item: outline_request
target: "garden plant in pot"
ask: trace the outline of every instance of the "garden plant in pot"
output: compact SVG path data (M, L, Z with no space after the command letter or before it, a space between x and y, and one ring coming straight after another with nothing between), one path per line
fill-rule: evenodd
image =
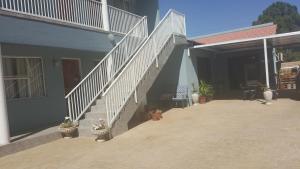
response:
M195 87L193 83L192 85L193 89L192 94L192 100L194 105L197 105L199 102L199 96L198 92Z
M199 95L200 93L199 102L201 104L205 103L210 100L211 100L212 96L213 98L214 92L213 87L207 83L205 81L201 80L199 86Z
M92 134L96 136L95 141L99 141L103 140L105 141L109 139L109 130L107 125L105 121L106 120L100 119L96 122L97 123L92 124Z
M65 117L65 118L64 122L60 124L59 129L59 130L64 138L72 138L76 136L77 130L77 125L76 125L71 121L70 117Z

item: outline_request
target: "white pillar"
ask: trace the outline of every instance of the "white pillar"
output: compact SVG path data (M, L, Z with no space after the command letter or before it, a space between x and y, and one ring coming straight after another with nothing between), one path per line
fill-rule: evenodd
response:
M3 72L2 62L2 58L1 43L0 45L0 145L4 145L9 143L10 137L9 130L9 126L7 112L6 98L4 85Z
M277 49L273 48L273 59L274 69L275 77L276 87L278 85L278 81L277 77L278 73L277 68L277 61L278 63L276 55L276 50Z
M265 39L263 40L264 44L264 52L265 66L266 80L266 87L269 88L270 88L269 75L268 59L268 53L267 49L268 51L267 46L267 40Z
M108 10L107 0L102 0L102 11L103 23L103 27L105 31L110 31L109 19L109 15Z

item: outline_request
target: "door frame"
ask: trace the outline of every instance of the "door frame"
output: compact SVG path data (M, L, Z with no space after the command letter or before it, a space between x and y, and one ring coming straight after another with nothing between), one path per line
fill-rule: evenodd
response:
M81 77L82 75L82 62L80 58L64 57L63 58L62 56L61 61L66 60L78 60L79 64L79 71Z
M63 64L63 60L77 60L79 65L78 67L79 69L80 79L80 83L83 78L82 77L82 62L80 58L66 57L62 57L61 60L62 64L61 62L62 66L61 68L63 77L64 80L64 71ZM63 79L64 85L64 90L65 88L65 83ZM75 88L78 84L74 86Z

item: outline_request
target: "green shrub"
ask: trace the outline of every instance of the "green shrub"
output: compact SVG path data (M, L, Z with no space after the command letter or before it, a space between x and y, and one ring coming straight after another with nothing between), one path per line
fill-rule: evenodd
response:
M206 81L201 80L199 84L199 92L200 96L211 97L214 95L214 90L212 86L205 82Z
M60 127L63 128L67 128L74 127L75 126L72 121L71 121L69 117L65 117L65 118L64 122L60 124Z

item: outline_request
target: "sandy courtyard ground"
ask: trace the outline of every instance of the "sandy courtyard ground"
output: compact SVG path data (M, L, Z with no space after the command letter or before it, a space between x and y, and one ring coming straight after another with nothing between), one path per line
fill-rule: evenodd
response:
M3 169L300 169L300 102L287 99L283 99L274 102L272 106L266 106L256 101L239 101L235 100L227 101L213 101L207 104L195 106L184 109L173 109L165 113L163 120L157 122L151 121L147 122L112 140L104 143L99 143L95 142L90 139L75 139L69 140L63 139L1 158L0 159L0 168Z

